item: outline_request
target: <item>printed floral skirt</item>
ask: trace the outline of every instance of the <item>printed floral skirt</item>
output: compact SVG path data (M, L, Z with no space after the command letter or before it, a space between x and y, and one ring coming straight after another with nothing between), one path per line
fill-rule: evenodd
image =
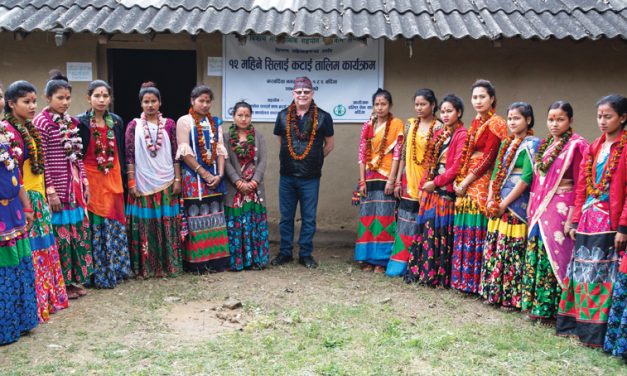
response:
M507 210L501 218L488 220L488 230L485 241L483 258L484 262L481 274L481 282L480 293L483 299L490 303L515 308L521 308L522 290L522 274L525 257L527 230L527 224Z
M171 185L162 191L149 195L136 198L129 194L126 207L127 225L132 269L137 277L163 277L175 275L182 271L182 259L180 231L181 227L178 196L172 193L173 185Z
M451 268L451 256L453 248L454 236L453 230L455 202L451 195L443 191L437 192L422 192L420 207L416 221L417 229L413 243L410 249L409 263L405 278L406 282L416 282L430 286L438 286L449 287Z
M93 267L91 237L91 231L87 214L84 207L80 206L72 206L68 204L64 204L63 209L59 212L52 212L52 224L58 249L63 274L66 284L74 283L81 284L88 282L93 272Z
M39 323L35 284L35 278L30 243L26 235L22 234L12 240L0 241L0 345L6 344L17 341L22 333L35 328Z
M574 252L567 271L567 276L564 281L566 287L562 292L556 324L557 335L568 335L577 336L584 344L595 347L603 346L612 302L612 295L614 284L618 274L618 269L621 255L619 255L614 247L615 232L608 227L610 222L608 212L600 208L595 204L583 212L579 224Z
M93 286L97 288L113 288L122 280L129 278L131 272L126 228L124 224L115 220L102 217L93 213L89 212L89 220L91 228L92 240L93 264L94 269L93 278Z
M627 358L627 273L619 273L615 282L611 308L608 320L607 330L603 349L607 352L615 356L621 356Z
M523 272L523 285L522 310L528 312L529 316L537 318L555 318L557 313L562 290L554 273L540 232L539 225L536 224L531 230L527 242L527 248L525 258L525 264Z
M478 205L467 195L462 198L457 198L456 204L454 224L454 247L452 259L451 282L451 287L458 290L469 293L478 293L480 285L481 277L482 257L487 225L487 219L484 214L480 211Z
M395 216L396 200L393 195L384 195L385 180L371 180L367 182L367 197L363 198L360 203L360 214L358 232L355 249L355 260L375 265L387 266L392 250L396 233L396 220Z
M230 266L231 270L255 269L261 269L268 265L269 255L268 230L266 208L262 205L251 201L244 203L240 208L225 207L225 215L227 224L230 256Z
M38 307L38 317L41 322L48 321L51 314L57 311L68 307L68 298L67 294L57 246L55 240L51 223L51 214L48 206L39 192L33 191L28 191L28 195L34 211L34 223L28 234L33 258L33 265L35 273L35 283Z
M387 266L386 273L389 277L403 276L407 270L407 266L410 256L409 252L418 229L418 224L416 221L419 209L419 201L402 198L398 210L396 224L396 234L389 262Z

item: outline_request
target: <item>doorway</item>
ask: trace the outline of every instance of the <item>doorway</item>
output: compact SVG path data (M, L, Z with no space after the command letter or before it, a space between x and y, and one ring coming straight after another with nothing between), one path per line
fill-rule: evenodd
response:
M141 109L138 96L141 84L148 81L154 82L160 91L162 99L162 105L160 110L164 117L171 118L175 121L181 116L187 113L190 104L189 95L197 80L196 51L164 50L108 49L107 53L109 72L109 81L113 88L113 111L120 116L126 124L141 114Z

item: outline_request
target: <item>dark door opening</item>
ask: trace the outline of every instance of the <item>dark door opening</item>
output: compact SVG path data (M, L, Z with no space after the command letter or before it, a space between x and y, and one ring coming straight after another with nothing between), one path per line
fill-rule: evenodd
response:
M171 118L175 121L181 116L187 113L189 106L189 95L192 89L196 85L197 79L196 51L162 50L109 49L107 53L109 70L109 81L113 88L113 111L121 117L126 124L141 114L141 109L138 96L141 84L148 81L154 82L160 91L162 99L162 105L160 110L164 117Z

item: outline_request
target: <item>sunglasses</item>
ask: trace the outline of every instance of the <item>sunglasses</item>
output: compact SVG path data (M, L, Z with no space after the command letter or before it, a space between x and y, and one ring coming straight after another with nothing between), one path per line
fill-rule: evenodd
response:
M294 93L299 96L304 95L308 95L312 93L312 90L294 90Z

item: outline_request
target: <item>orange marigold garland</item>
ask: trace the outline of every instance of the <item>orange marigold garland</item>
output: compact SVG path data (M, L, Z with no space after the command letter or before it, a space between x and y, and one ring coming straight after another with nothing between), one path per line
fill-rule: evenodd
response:
M413 119L413 127L411 149L413 151L412 158L413 162L417 165L422 165L425 158L425 154L423 154L422 159L419 160L417 156L417 135L420 123L418 119ZM434 131L436 122L436 118L434 117L429 127L428 133L426 138L428 143L433 136Z
M393 117L392 113L388 113L388 118L385 127L383 137L380 144L378 150L375 152L379 158L375 164L372 163L372 140L375 134L374 125L374 118L370 122L370 126L373 132L369 132L371 137L366 137L366 158L367 164L366 166L368 170L373 171L378 170L383 160L387 143L388 135L391 124Z
M286 134L288 150L292 158L299 161L305 159L309 153L313 144L317 132L318 110L317 105L313 104L313 119L308 143L304 152L299 155L295 153L293 146L292 132L293 130L299 140L301 136L296 119L296 106L294 102L288 107L287 114Z
M496 159L497 163L497 173L496 177L491 183L493 195L493 200L487 209L488 215L493 218L498 217L501 200L501 190L506 179L508 172L519 147L523 140L523 138L516 138L513 135L506 138L505 139ZM503 161L504 154L509 150L509 152L505 161ZM515 142L512 144L512 139Z
M597 199L609 191L611 179L617 167L625 145L627 142L627 131L623 131L618 145L611 153L610 157L608 158L609 162L604 169L602 177L599 183L597 184L593 176L593 167L594 157L593 155L589 155L586 165L586 188L587 194Z
M462 150L461 159L461 169L456 179L457 184L461 183L468 173L470 159L474 151L478 135L482 135L489 121L493 116L495 112L489 111L485 119L481 119L482 121L479 125L479 121L473 121L472 125L468 133L467 138L465 142Z
M423 160L424 165L428 172L425 181L432 181L434 178L438 160L441 152L441 149L444 144L451 136L456 131L459 126L463 127L463 123L457 122L450 130L448 126L439 134L437 138L434 142L430 142L425 154L426 159Z
M214 136L211 141L211 157L207 159L207 153L204 134L202 130L202 126L200 124L200 119L197 113L190 106L189 113L194 121L194 125L196 132L197 137L201 156L204 163L208 166L213 165L217 155L217 128L214 120L209 112L206 116L209 122L211 127L211 131Z
M542 175L545 175L555 160L559 155L572 136L572 129L570 126L568 130L561 135L558 143L552 151L545 163L544 160L544 154L548 146L552 144L554 140L554 136L551 136L542 142L535 157L535 166Z

